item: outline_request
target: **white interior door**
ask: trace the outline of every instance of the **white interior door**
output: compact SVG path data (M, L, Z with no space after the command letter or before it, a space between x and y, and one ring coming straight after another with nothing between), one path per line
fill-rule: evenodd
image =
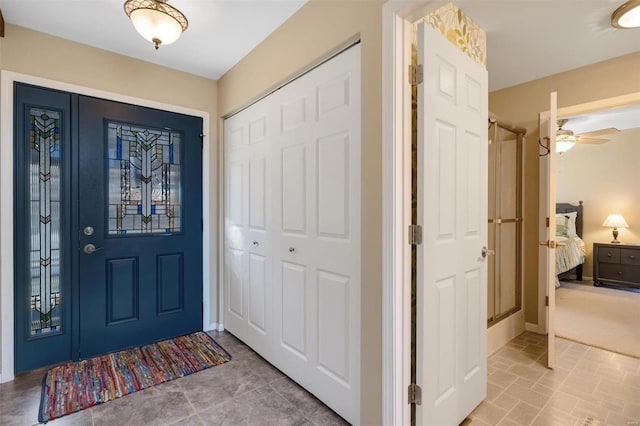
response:
M225 121L225 320L225 326L243 340L250 340L254 349L266 355L271 351L272 313L272 267L271 258L272 254L270 205L271 193L271 166L268 154L270 136L275 123L266 121L269 116L275 122L275 114L268 114L269 105L257 103L248 108L234 119Z
M556 270L555 269L555 232L556 186L555 182L556 168L556 153L557 93L553 91L550 95L550 106L549 111L540 114L540 135L541 147L539 169L540 173L539 202L540 215L539 222L539 279L541 283L538 290L542 293L538 299L541 306L547 305L544 311L539 310L539 317L542 313L543 317L539 319L539 323L546 324L546 329L548 336L547 366L553 369L555 365L555 327L554 323Z
M488 101L487 72L428 25L420 24L418 36L418 62L424 66L424 81L418 88L418 222L423 228L423 244L418 246L417 345L417 384L422 387L422 404L417 407L418 425L458 425L486 396L487 265L482 251L487 244L488 198Z
M361 195L360 138L360 46L357 44L225 121L225 269L225 326L228 330L350 422L358 425L360 413L360 199Z

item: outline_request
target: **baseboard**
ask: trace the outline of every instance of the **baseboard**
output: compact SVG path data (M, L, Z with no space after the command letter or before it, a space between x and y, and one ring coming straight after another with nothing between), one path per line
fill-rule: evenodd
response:
M522 309L506 318L491 326L487 331L487 355L489 356L497 351L514 338L521 334L525 331L524 324L524 315Z
M225 330L224 326L221 322L221 324L218 324L218 328L217 330L221 332Z
M539 332L538 324L526 323L525 324L525 330L528 331L536 333L540 333Z

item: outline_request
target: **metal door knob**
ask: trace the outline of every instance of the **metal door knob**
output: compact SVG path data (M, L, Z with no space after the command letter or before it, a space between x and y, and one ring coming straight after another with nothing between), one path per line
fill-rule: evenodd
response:
M255 246L258 246L259 244L259 242L258 241L254 241L251 243Z
M295 248L293 247L289 247L289 252L291 252L291 253L295 251Z
M98 248L93 244L86 244L83 249L84 253L89 254L91 254L95 252L104 249L102 248Z
M495 251L494 250L490 250L485 246L484 245L481 252L482 258L486 258L489 255L495 255Z

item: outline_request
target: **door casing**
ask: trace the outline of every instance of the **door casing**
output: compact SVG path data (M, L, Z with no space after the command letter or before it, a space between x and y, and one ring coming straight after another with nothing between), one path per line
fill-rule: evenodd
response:
M217 188L217 175L214 170L217 160L217 151L211 147L209 132L210 128L210 116L208 112L120 94L9 71L3 69L0 73L0 187L12 189L14 184L13 149L14 127L14 110L13 106L14 94L14 83L18 82L126 103L199 117L203 119L203 191L202 195L203 239L203 330L219 329L222 325L217 323L217 313L216 288L211 286L217 281L218 237L218 221L217 210L212 204L210 193L206 188ZM0 384L14 379L14 252L13 244L14 234L14 207L13 190L0 192L0 226L2 230L0 242L0 350L1 357Z
M447 3L442 0L389 0L382 6L382 136L383 198L382 285L383 289L382 338L382 424L411 424L411 413L407 390L410 383L411 293L411 248L407 232L411 220L411 88L406 73L411 62L412 27L414 22Z

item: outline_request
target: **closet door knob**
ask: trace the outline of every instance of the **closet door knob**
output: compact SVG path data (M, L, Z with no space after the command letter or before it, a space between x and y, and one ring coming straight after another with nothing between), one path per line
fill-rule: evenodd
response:
M291 252L291 253L295 251L295 248L293 247L289 247L289 252Z
M259 244L259 242L258 241L254 241L251 243L255 246L258 246Z

